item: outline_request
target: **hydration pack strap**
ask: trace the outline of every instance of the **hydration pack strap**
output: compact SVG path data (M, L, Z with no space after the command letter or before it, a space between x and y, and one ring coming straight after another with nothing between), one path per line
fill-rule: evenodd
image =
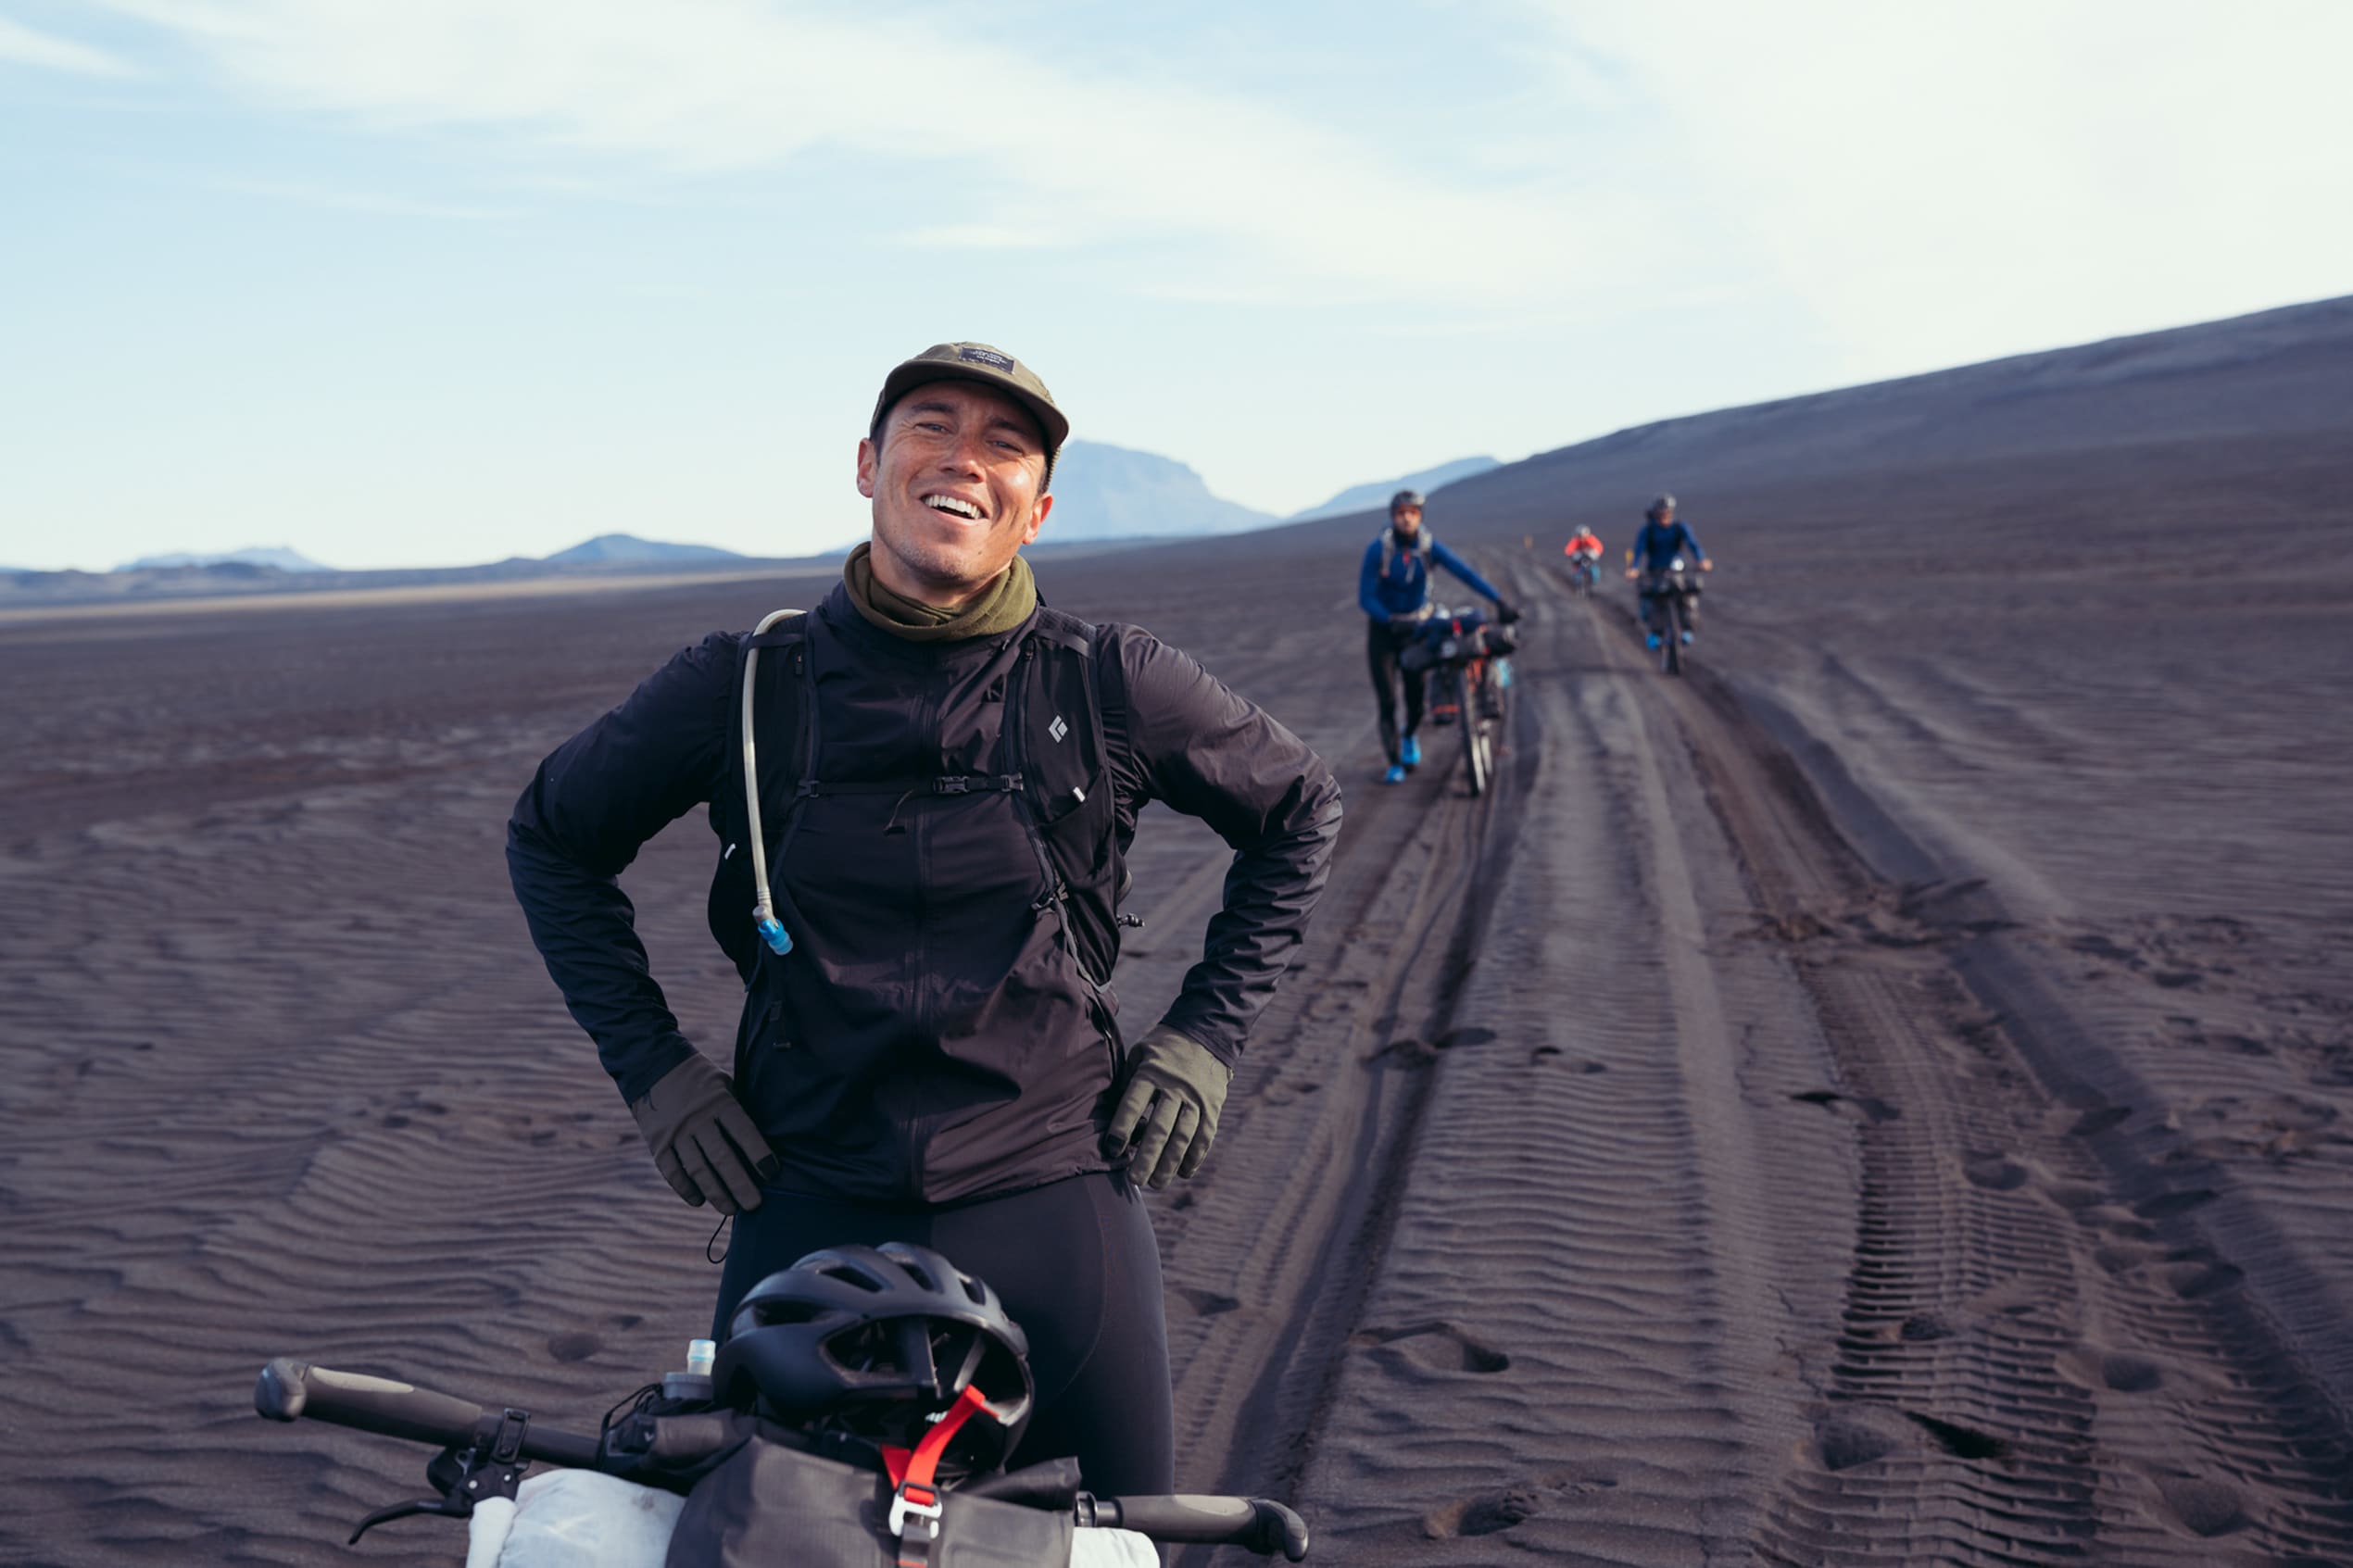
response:
M761 621L745 646L739 721L741 755L745 784L748 841L755 886L753 922L757 934L769 949L780 957L792 951L792 939L776 917L768 876L760 803L755 742L756 667L760 648L800 642L806 637L805 613L789 608L774 611ZM791 623L781 633L775 629L787 621Z
M886 1447L882 1452L895 1491L887 1520L890 1531L899 1540L898 1568L926 1568L931 1548L938 1537L943 1510L936 1482L938 1462L957 1432L975 1412L992 1414L977 1386L970 1384L912 1450Z

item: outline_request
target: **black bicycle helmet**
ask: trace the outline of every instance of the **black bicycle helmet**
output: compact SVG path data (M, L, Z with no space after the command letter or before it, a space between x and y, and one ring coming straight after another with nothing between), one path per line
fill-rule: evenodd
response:
M1661 493L1654 497L1647 509L1646 516L1655 521L1674 510L1677 506L1677 499L1672 494Z
M1402 508L1410 507L1420 508L1426 507L1425 497L1419 491L1412 489L1403 489L1393 495L1390 502L1390 510L1393 513Z
M928 1248L891 1241L878 1248L846 1246L815 1251L755 1286L737 1306L713 1364L714 1387L721 1400L805 1430L842 1432L880 1444L912 1449L935 1418L976 1385L995 1420L977 1416L963 1424L941 1463L944 1478L975 1474L1000 1467L1026 1430L1035 1400L1026 1336L989 1287Z

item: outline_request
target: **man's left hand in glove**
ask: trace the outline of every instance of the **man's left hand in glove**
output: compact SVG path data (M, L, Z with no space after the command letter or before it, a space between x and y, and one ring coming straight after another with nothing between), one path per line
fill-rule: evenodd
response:
M1130 1053L1128 1073L1102 1143L1107 1156L1116 1159L1126 1151L1130 1180L1155 1190L1195 1174L1209 1151L1232 1073L1205 1047L1165 1024L1151 1029Z

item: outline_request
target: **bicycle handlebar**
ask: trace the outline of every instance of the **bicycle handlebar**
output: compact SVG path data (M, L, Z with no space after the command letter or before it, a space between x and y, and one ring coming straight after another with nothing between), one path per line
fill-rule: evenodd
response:
M522 1411L485 1406L395 1380L333 1370L283 1356L269 1361L258 1379L253 1399L258 1414L274 1421L319 1420L370 1433L444 1448L491 1448L511 1443L510 1458L579 1469L616 1471L595 1436L542 1427ZM1123 1527L1169 1543L1237 1545L1267 1557L1278 1552L1293 1563L1303 1560L1308 1549L1308 1527L1295 1512L1270 1499L1196 1495L1097 1499L1081 1494L1076 1521L1080 1525Z
M264 1368L255 1386L255 1406L258 1414L282 1423L308 1418L393 1437L444 1447L467 1447L493 1442L509 1418L505 1410L490 1411L470 1401L385 1378L337 1371L289 1358L276 1358ZM515 1457L573 1468L598 1468L600 1450L596 1437L539 1427L524 1420Z
M1081 1507L1081 1524L1126 1528L1171 1544L1232 1544L1269 1557L1279 1551L1290 1562L1302 1562L1310 1549L1307 1526L1295 1512L1271 1499L1180 1494L1167 1497L1099 1498Z

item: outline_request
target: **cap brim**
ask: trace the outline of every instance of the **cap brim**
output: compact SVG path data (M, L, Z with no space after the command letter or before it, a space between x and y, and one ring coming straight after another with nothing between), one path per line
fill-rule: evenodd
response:
M887 376L876 403L873 429L877 432L890 407L917 386L942 381L967 381L1011 396L1027 409L1038 422L1050 458L1058 453L1069 435L1069 421L1060 411L1010 377L977 368L933 362L914 362L900 366Z

